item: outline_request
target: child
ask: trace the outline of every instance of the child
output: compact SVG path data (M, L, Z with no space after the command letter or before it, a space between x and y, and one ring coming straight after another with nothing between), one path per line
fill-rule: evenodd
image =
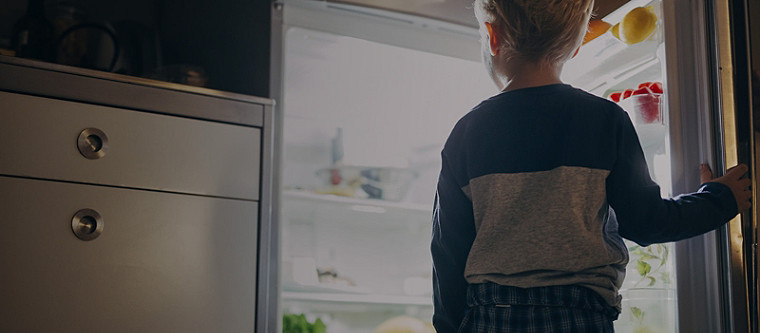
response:
M623 237L644 245L688 238L716 229L749 206L749 180L742 178L748 168L742 164L721 177L703 184L698 192L662 200L659 187L651 180L638 137L626 112L615 104L562 83L559 77L563 65L580 46L593 6L593 0L475 0L474 7L481 28L484 64L501 92L479 104L456 124L442 151L442 167L437 188L431 249L434 263L434 324L438 332L613 332L612 322L620 314L621 297L619 293L629 258ZM712 173L702 165L703 182L712 180Z

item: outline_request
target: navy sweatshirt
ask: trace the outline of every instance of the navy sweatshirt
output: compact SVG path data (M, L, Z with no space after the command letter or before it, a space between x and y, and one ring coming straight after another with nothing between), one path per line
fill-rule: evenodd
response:
M720 183L706 183L697 192L670 199L661 198L659 186L651 180L639 140L628 114L616 104L565 84L558 84L503 92L484 101L463 117L454 127L442 151L442 167L438 182L433 219L431 251L433 257L434 311L433 322L439 333L456 332L466 310L466 290L468 285L488 282L524 288L547 286L576 285L595 290L609 305L619 309L621 298L618 292L624 278L629 255L622 237L643 245L689 238L718 228L737 214L737 208L731 189Z

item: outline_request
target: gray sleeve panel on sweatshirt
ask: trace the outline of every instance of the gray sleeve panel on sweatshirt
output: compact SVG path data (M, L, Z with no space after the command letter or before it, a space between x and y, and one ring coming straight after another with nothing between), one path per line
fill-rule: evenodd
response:
M627 249L618 233L615 220L610 218L605 189L606 179L611 171L591 168L562 166L551 170L534 172L489 174L472 179L462 190L472 199L475 226L477 233L466 263L465 278L470 283L492 282L504 285L531 287L555 285L579 285L588 287L598 292L612 306L620 307L618 290L622 284L628 259Z

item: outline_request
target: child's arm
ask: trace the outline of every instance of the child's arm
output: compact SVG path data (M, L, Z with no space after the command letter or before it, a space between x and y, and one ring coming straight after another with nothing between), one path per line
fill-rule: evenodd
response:
M721 179L717 182L710 182L701 186L698 192L682 195L672 199L661 199L659 186L651 180L641 146L632 124L626 113L621 112L622 116L618 124L617 141L618 142L616 163L607 179L607 195L609 203L615 211L619 226L619 232L621 236L643 245L681 240L702 234L718 228L735 216L739 208L732 189ZM738 200L746 200L739 196Z
M433 229L431 245L431 250L433 261L434 308L433 323L438 333L457 332L467 309L466 298L467 283L464 276L465 264L475 237L475 230L472 204L455 181L447 162L444 157L442 169L439 179L433 216Z

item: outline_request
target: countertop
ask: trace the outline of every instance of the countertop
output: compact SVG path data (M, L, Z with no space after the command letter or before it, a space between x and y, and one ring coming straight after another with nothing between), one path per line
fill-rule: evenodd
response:
M263 126L264 108L272 109L275 103L272 99L148 79L33 60L0 55L0 90L90 103L216 121L256 127Z

